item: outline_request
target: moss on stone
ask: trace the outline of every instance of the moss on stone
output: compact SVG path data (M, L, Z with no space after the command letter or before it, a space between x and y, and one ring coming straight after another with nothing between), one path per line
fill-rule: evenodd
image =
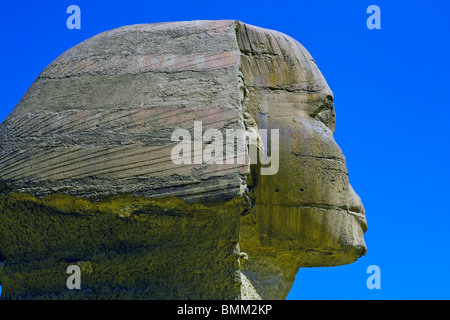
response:
M261 241L257 223L256 214L255 210L250 210L248 215L241 216L240 223L240 250L248 255L248 259L245 263L242 272L252 284L262 299L285 299L289 292L301 264L301 256L297 251L276 247L264 245Z
M119 299L238 299L240 294L239 253L239 218L243 208L242 199L236 198L224 204L188 204L176 197L160 198L135 197L130 195L116 195L95 203L83 198L57 194L39 198L27 194L13 193L0 197L0 257L4 262L0 272L0 283L3 289L2 298L11 299L41 298L46 299ZM66 286L67 275L66 270L69 265L80 266L82 289L70 291Z

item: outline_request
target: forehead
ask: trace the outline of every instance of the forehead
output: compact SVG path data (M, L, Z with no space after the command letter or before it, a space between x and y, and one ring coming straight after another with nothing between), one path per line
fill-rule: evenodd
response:
M237 31L237 39L241 54L240 67L248 91L247 100L243 108L255 117L261 114L265 114L270 112L270 116L280 118L285 117L310 116L314 117L321 112L326 104L326 113L330 113L323 117L330 121L322 121L334 132L334 119L333 94L314 60L306 49L297 41L283 33L246 24L240 22Z
M309 52L296 40L280 32L249 25L240 22L237 34L237 39L241 54L241 70L248 86L258 88L270 88L274 90L284 90L288 92L300 94L309 94L318 99L332 94L323 76Z

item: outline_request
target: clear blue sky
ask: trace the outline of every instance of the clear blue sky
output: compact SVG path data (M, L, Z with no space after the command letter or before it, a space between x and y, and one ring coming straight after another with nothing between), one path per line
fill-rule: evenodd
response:
M366 234L368 253L353 264L341 267L300 269L288 299L450 299L449 185L450 129L449 77L450 73L450 1L442 0L414 1L363 0L347 1L321 0L299 1L136 1L89 1L85 0L57 1L37 1L3 0L0 12L0 37L1 89L0 122L8 115L37 76L56 57L79 42L106 30L129 24L202 19L236 19L251 24L284 32L301 42L313 56L334 93L337 118L335 138L346 156L350 180L365 206L369 228ZM81 8L81 30L66 29L66 8L73 3ZM381 8L381 30L370 30L366 27L367 7L373 4ZM366 268L375 264L381 269L381 289L368 290Z

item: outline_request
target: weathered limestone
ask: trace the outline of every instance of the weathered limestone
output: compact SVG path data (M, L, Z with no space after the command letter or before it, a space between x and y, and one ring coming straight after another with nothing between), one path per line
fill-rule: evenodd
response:
M234 24L228 20L205 22L184 22L128 26L102 33L78 45L61 55L43 71L2 125L1 134L2 156L0 174L2 179L14 182L20 191L41 195L57 192L89 197L120 193L150 196L176 195L190 201L203 201L228 200L239 192L245 171L239 166L209 166L203 165L181 166L173 164L170 157L171 151L176 142L171 142L171 134L178 126L192 131L194 120L203 121L203 128L234 128L242 125L238 87L239 55Z
M243 272L254 285L258 293L264 298L281 299L287 296L299 266L306 267L331 266L351 263L365 253L364 233L367 228L363 205L350 185L344 156L333 138L335 119L332 93L311 56L297 41L278 32L242 24L238 31L238 42L241 49L241 68L248 93L242 108L256 120L257 126L271 129L276 127L280 132L280 168L276 175L259 175L248 184L255 202L253 210L241 220L241 249L249 255L249 260Z
M7 298L66 298L235 299L285 299L300 267L332 266L351 263L366 252L364 236L367 226L362 202L350 186L344 156L333 138L335 119L332 93L311 56L297 41L281 33L233 21L219 21L198 21L132 25L104 32L77 45L60 56L41 73L13 111L0 126L0 177L4 185L0 206L0 259L5 261L0 270L0 283ZM171 134L178 128L186 129L194 135L194 121L202 121L203 131L216 128L225 135L227 129L244 129L249 136L261 129L279 129L279 171L273 175L261 175L261 164L220 164L212 162L174 164L170 154L179 141L172 141ZM78 263L89 266L84 289L74 292L64 288L67 264ZM30 273L48 283L42 287L25 281ZM270 152L274 142L270 140L260 148Z

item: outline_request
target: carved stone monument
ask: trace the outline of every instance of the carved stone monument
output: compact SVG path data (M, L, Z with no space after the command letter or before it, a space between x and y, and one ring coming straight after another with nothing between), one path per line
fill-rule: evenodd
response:
M285 299L300 267L336 266L351 263L366 253L364 234L367 228L364 207L349 183L345 158L333 137L335 118L332 93L313 59L301 44L285 34L235 21L225 20L177 22L133 25L104 32L76 45L52 62L39 76L0 127L0 281L5 299L58 299ZM81 289L67 288L68 266L80 267Z

